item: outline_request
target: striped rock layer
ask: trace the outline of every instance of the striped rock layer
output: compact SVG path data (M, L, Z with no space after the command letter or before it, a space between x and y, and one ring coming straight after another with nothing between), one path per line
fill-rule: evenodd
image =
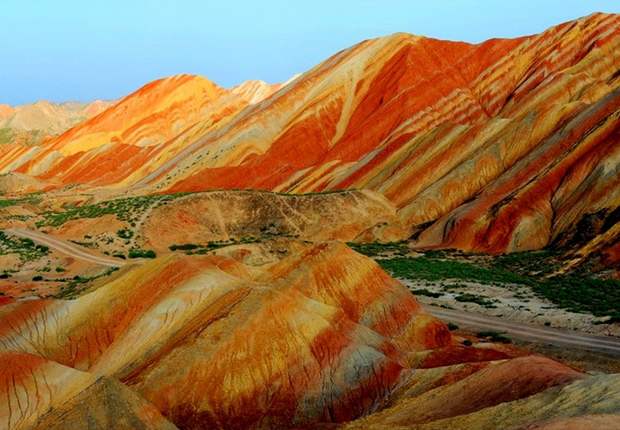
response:
M440 321L425 313L407 289L384 273L376 263L338 243L308 245L300 242L272 243L279 258L273 258L271 245L237 245L208 256L169 256L124 269L113 280L74 300L34 300L8 303L0 308L0 427L10 429L86 428L239 429L308 428L359 423L362 428L433 423L448 419L469 419L471 413L482 414L515 401L540 402L537 396L556 401L556 409L539 412L528 424L595 413L598 403L605 403L607 412L620 410L620 385L603 382L588 385L589 377L554 361L541 357L523 355L510 347L485 343L465 346ZM590 397L589 409L570 398L562 399L563 391L575 386ZM489 428L474 425L460 428Z
M551 243L569 242L578 223L594 213L611 213L619 204L618 183L620 92L620 15L597 14L557 26L537 35L512 39L493 39L477 45L399 34L363 42L337 54L282 87L251 81L227 91L202 78L182 75L150 83L96 117L39 146L3 145L0 155L0 171L23 173L50 181L50 188L71 184L137 192L197 191L215 189L265 189L298 193L361 187L381 192L397 206L400 224L425 247L449 247L490 252L536 249ZM615 234L603 248L616 243Z

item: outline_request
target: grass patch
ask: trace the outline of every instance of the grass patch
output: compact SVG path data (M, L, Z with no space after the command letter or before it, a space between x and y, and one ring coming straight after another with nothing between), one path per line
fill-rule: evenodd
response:
M358 252L367 256L374 257L388 253L392 254L393 253L401 255L405 255L408 253L409 249L406 241L400 241L401 242L378 243L380 242L368 243L355 243L351 242L347 243L349 247Z
M377 261L383 268L396 277L410 279L418 279L430 281L437 281L449 279L487 283L492 283L496 282L522 284L530 285L532 281L528 278L501 268L487 268L459 261L430 258L425 256L415 258L401 257Z
M111 214L116 216L119 220L131 223L135 223L146 210L157 205L170 201L187 194L188 193L177 193L175 194L141 196L122 198L101 202L96 204L71 207L62 212L47 212L42 214L43 219L36 222L37 227L51 226L56 227L62 225L71 220L89 218L98 218L105 215Z
M0 209L17 205L24 204L39 204L42 200L40 193L35 193L24 197L15 198L11 199L0 199Z
M616 316L620 316L620 281L616 280L603 280L582 276L568 275L539 282L534 286L534 290L538 295L551 301L562 308L575 312L583 313L587 312L599 317L608 316L612 317Z

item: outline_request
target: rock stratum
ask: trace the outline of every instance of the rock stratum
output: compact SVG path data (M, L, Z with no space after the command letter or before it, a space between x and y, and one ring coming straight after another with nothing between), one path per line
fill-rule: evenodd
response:
M21 255L2 255L4 291L14 292L0 298L0 429L114 428L125 429L497 429L620 428L620 376L588 375L559 362L512 347L455 334L441 321L426 312L407 288L384 272L379 265L341 242L409 239L417 247L503 253L555 246L572 251L572 267L587 262L610 266L620 263L620 133L620 15L595 14L525 38L492 40L476 45L403 34L368 40L340 52L305 73L279 85L250 80L228 90L199 76L179 75L154 81L59 135L35 141L15 139L0 144L0 173L2 246L18 249ZM100 262L120 267L102 273Z
M336 242L316 244L281 240L276 242L233 246L207 256L172 255L123 269L116 278L74 300L35 300L11 302L0 307L0 427L9 429L96 428L270 429L275 428L399 428L493 428L502 419L513 428L562 420L605 420L616 425L620 422L620 385L614 377L591 377L544 357L527 355L509 346L484 343L465 346L462 339L452 335L444 323L425 313L407 289L384 273L375 262Z
M302 193L341 189L370 189L384 194L398 209L399 225L423 247L446 247L494 253L537 249L550 244L571 243L616 259L617 234L611 233L596 243L588 243L609 230L597 231L590 237L574 237L578 225L598 216L614 224L613 212L618 206L618 121L620 97L620 16L597 14L557 26L537 35L512 39L495 39L476 45L401 34L365 41L341 52L282 86L252 80L228 91L201 77L181 75L150 83L97 116L36 147L17 144L3 145L0 155L0 172L33 175L51 190L75 183L84 188L147 193L242 188Z

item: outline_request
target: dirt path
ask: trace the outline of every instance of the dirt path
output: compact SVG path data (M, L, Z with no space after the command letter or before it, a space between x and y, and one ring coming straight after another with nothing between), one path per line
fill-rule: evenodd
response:
M620 356L620 338L596 336L552 328L535 326L503 320L498 318L456 310L451 310L425 305L425 309L430 313L446 322L452 322L466 328L482 331L492 331L506 334L519 339L539 343L550 344L556 346L598 351Z
M3 230L8 234L30 239L62 253L81 260L109 267L121 267L127 263L119 259L94 254L88 251L84 248L71 242L53 237L44 233L18 228Z

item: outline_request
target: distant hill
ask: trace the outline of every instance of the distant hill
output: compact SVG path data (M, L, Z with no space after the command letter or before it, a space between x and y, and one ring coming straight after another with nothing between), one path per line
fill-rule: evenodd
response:
M41 101L31 104L20 105L14 107L4 104L0 104L0 143L8 143L16 141L26 144L37 143L44 137L61 133L75 125L96 115L111 106L114 102L97 100L89 103L70 102L58 103L53 103L46 101Z

